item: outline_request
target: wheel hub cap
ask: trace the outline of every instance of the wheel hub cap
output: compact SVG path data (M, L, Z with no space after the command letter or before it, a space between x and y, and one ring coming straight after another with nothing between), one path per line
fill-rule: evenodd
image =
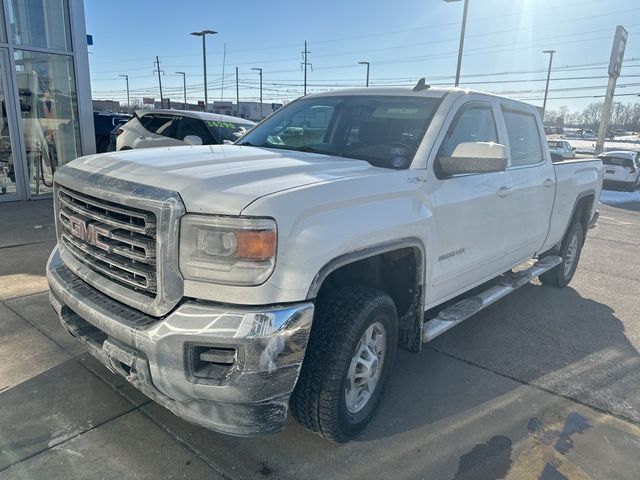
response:
M348 411L353 414L358 412L364 408L375 391L380 378L386 352L386 345L387 337L385 328L382 322L377 321L367 328L360 339L351 361L346 380L345 391L346 406Z

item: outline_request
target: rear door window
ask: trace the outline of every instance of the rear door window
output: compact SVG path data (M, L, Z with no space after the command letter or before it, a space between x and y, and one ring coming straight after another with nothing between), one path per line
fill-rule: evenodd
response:
M534 165L542 162L544 158L541 146L541 141L539 133L538 123L534 115L526 112L513 110L503 107L503 113L509 141L509 145L512 167Z
M149 131L149 132L164 136L175 138L175 118L173 115L161 114L150 114L142 116L139 120L143 127Z
M205 145L216 143L211 133L207 128L202 120L190 117L179 117L177 121L176 133L175 137L179 140L184 140L185 136L192 135L201 138Z

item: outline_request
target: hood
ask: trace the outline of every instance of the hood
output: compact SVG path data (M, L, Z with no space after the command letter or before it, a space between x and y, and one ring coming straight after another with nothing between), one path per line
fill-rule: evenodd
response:
M216 145L212 146L197 146L163 147L132 150L95 155L80 158L69 164L75 168L141 184L150 185L178 192L184 201L187 211L219 214L238 215L248 205L260 197L293 188L336 179L381 173L381 170L364 161L339 157L294 151L232 145Z

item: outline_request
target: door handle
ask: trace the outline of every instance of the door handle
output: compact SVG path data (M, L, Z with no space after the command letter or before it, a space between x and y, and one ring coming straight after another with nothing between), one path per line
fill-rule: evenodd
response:
M504 186L500 187L496 192L498 196L503 198L506 197L512 193L512 188Z
M549 188L555 185L555 181L553 179L549 178L548 178L543 182L543 186L547 188Z

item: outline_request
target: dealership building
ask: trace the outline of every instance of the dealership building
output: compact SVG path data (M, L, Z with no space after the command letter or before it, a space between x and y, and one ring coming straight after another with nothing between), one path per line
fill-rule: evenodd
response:
M95 151L95 146L83 0L0 0L0 98L2 105L0 123L0 202L41 198L51 194L52 178L56 169L77 157Z

